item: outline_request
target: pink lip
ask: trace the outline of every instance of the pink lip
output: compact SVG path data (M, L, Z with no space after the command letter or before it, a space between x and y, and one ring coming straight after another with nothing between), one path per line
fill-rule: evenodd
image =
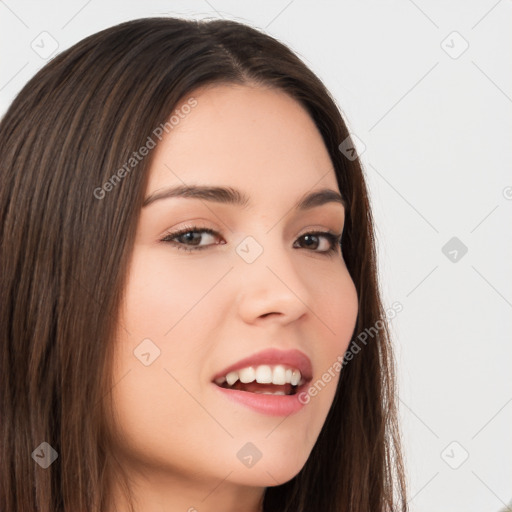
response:
M230 400L248 407L258 412L271 416L287 416L297 412L303 408L309 401L305 401L300 399L302 393L307 389L308 384L307 382L297 389L297 393L293 395L270 395L253 393L225 388L212 384L219 392L224 394Z
M268 349L236 362L215 375L212 380L214 387L229 399L248 407L258 412L272 416L287 416L301 410L307 402L300 400L301 394L307 387L312 378L312 367L310 359L302 352L296 349L285 351L273 349ZM305 382L299 387L294 395L273 395L261 394L225 388L221 387L214 383L215 379L222 377L233 371L250 366L257 366L263 364L273 365L280 364L285 365L299 370Z
M310 359L302 352L296 349L284 351L272 348L264 350L246 358L242 359L219 372L213 377L212 381L218 378L226 376L229 372L238 370L250 366L256 366L265 364L270 365L282 364L299 370L302 376L306 382L312 379L312 367Z

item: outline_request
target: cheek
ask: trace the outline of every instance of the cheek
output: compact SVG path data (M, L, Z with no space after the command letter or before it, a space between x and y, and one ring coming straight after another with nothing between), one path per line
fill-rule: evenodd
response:
M344 275L342 280L340 297L332 312L335 327L335 331L340 333L340 338L342 341L342 349L343 354L347 348L356 325L358 313L358 298L357 291L354 284L347 271Z
M160 250L150 249L146 250L141 248L135 251L131 264L127 286L123 312L126 327L129 332L135 332L139 336L149 336L151 333L156 336L161 336L179 322L187 312L194 308L218 279L217 271L214 275L207 265L193 265L193 272L187 257L175 258L162 253L166 248Z
M316 296L314 312L319 319L315 324L322 333L314 338L321 344L311 352L315 355L316 368L315 373L315 380L311 382L311 398L318 402L318 406L329 407L333 399L342 369L341 363L352 338L357 320L358 310L358 298L355 286L347 270L343 269L340 273L325 280L321 289Z
M338 354L344 352L348 346L356 324L358 311L358 298L355 286L345 266L338 271L329 273L329 275L322 277L321 283L312 288L317 291L313 294L315 298L313 311L318 318L317 324L322 330L325 346L329 348L328 352Z
M190 424L202 424L205 420L196 404L176 381L164 370L169 365L160 357L150 367L145 367L137 362L129 364L129 373L125 367L118 383L112 391L112 412L115 417L113 429L116 435L116 447L128 463L155 465L172 465L173 461L186 461L191 457L190 448L197 445L200 434L194 429L190 429ZM196 390L191 387L189 382L185 382L185 387L196 394Z

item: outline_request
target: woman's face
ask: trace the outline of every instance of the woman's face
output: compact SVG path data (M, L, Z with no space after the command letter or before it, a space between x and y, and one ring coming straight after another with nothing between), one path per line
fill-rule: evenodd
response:
M309 207L295 207L307 195L323 189L339 192L332 163L317 128L302 106L282 92L245 86L225 85L199 89L182 113L155 148L145 197L154 197L141 211L116 343L114 405L121 441L117 449L125 468L163 486L180 482L180 492L193 492L193 482L202 482L217 494L223 486L274 486L290 480L300 471L312 450L333 401L339 374L334 368L347 349L356 322L357 294L338 245L326 235L310 234L320 231L342 235L345 213L343 205L337 200L310 202ZM167 189L188 186L228 187L248 197L245 206L213 197L164 197ZM299 378L307 381L298 391L304 391L320 379L317 396L291 395ZM213 380L229 374L235 390L220 386ZM274 357L239 362L272 348ZM271 396L260 391L286 393ZM227 371L241 366L244 372Z

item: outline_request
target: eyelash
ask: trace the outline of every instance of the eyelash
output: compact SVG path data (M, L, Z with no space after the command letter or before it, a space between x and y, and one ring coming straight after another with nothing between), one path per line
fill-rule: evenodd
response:
M183 243L174 242L173 239L185 234L192 233L206 233L215 236L219 235L217 232L209 228L204 228L197 226L189 226L175 232L167 234L159 241L170 244L179 250L183 250L190 252L206 249L212 246L210 245L200 246L191 248L187 248ZM329 240L331 245L329 249L325 251L312 251L329 256L338 252L338 248L341 248L341 241L342 235L337 235L330 231L315 231L305 233L298 238L302 238L308 235L318 236L322 236Z

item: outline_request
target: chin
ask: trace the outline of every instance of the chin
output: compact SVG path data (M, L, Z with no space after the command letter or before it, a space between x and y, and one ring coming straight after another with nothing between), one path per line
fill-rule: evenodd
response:
M301 462L279 459L267 460L264 465L263 458L251 468L240 468L230 476L230 481L244 485L263 487L272 487L281 485L293 479L302 469L307 461L307 456Z

